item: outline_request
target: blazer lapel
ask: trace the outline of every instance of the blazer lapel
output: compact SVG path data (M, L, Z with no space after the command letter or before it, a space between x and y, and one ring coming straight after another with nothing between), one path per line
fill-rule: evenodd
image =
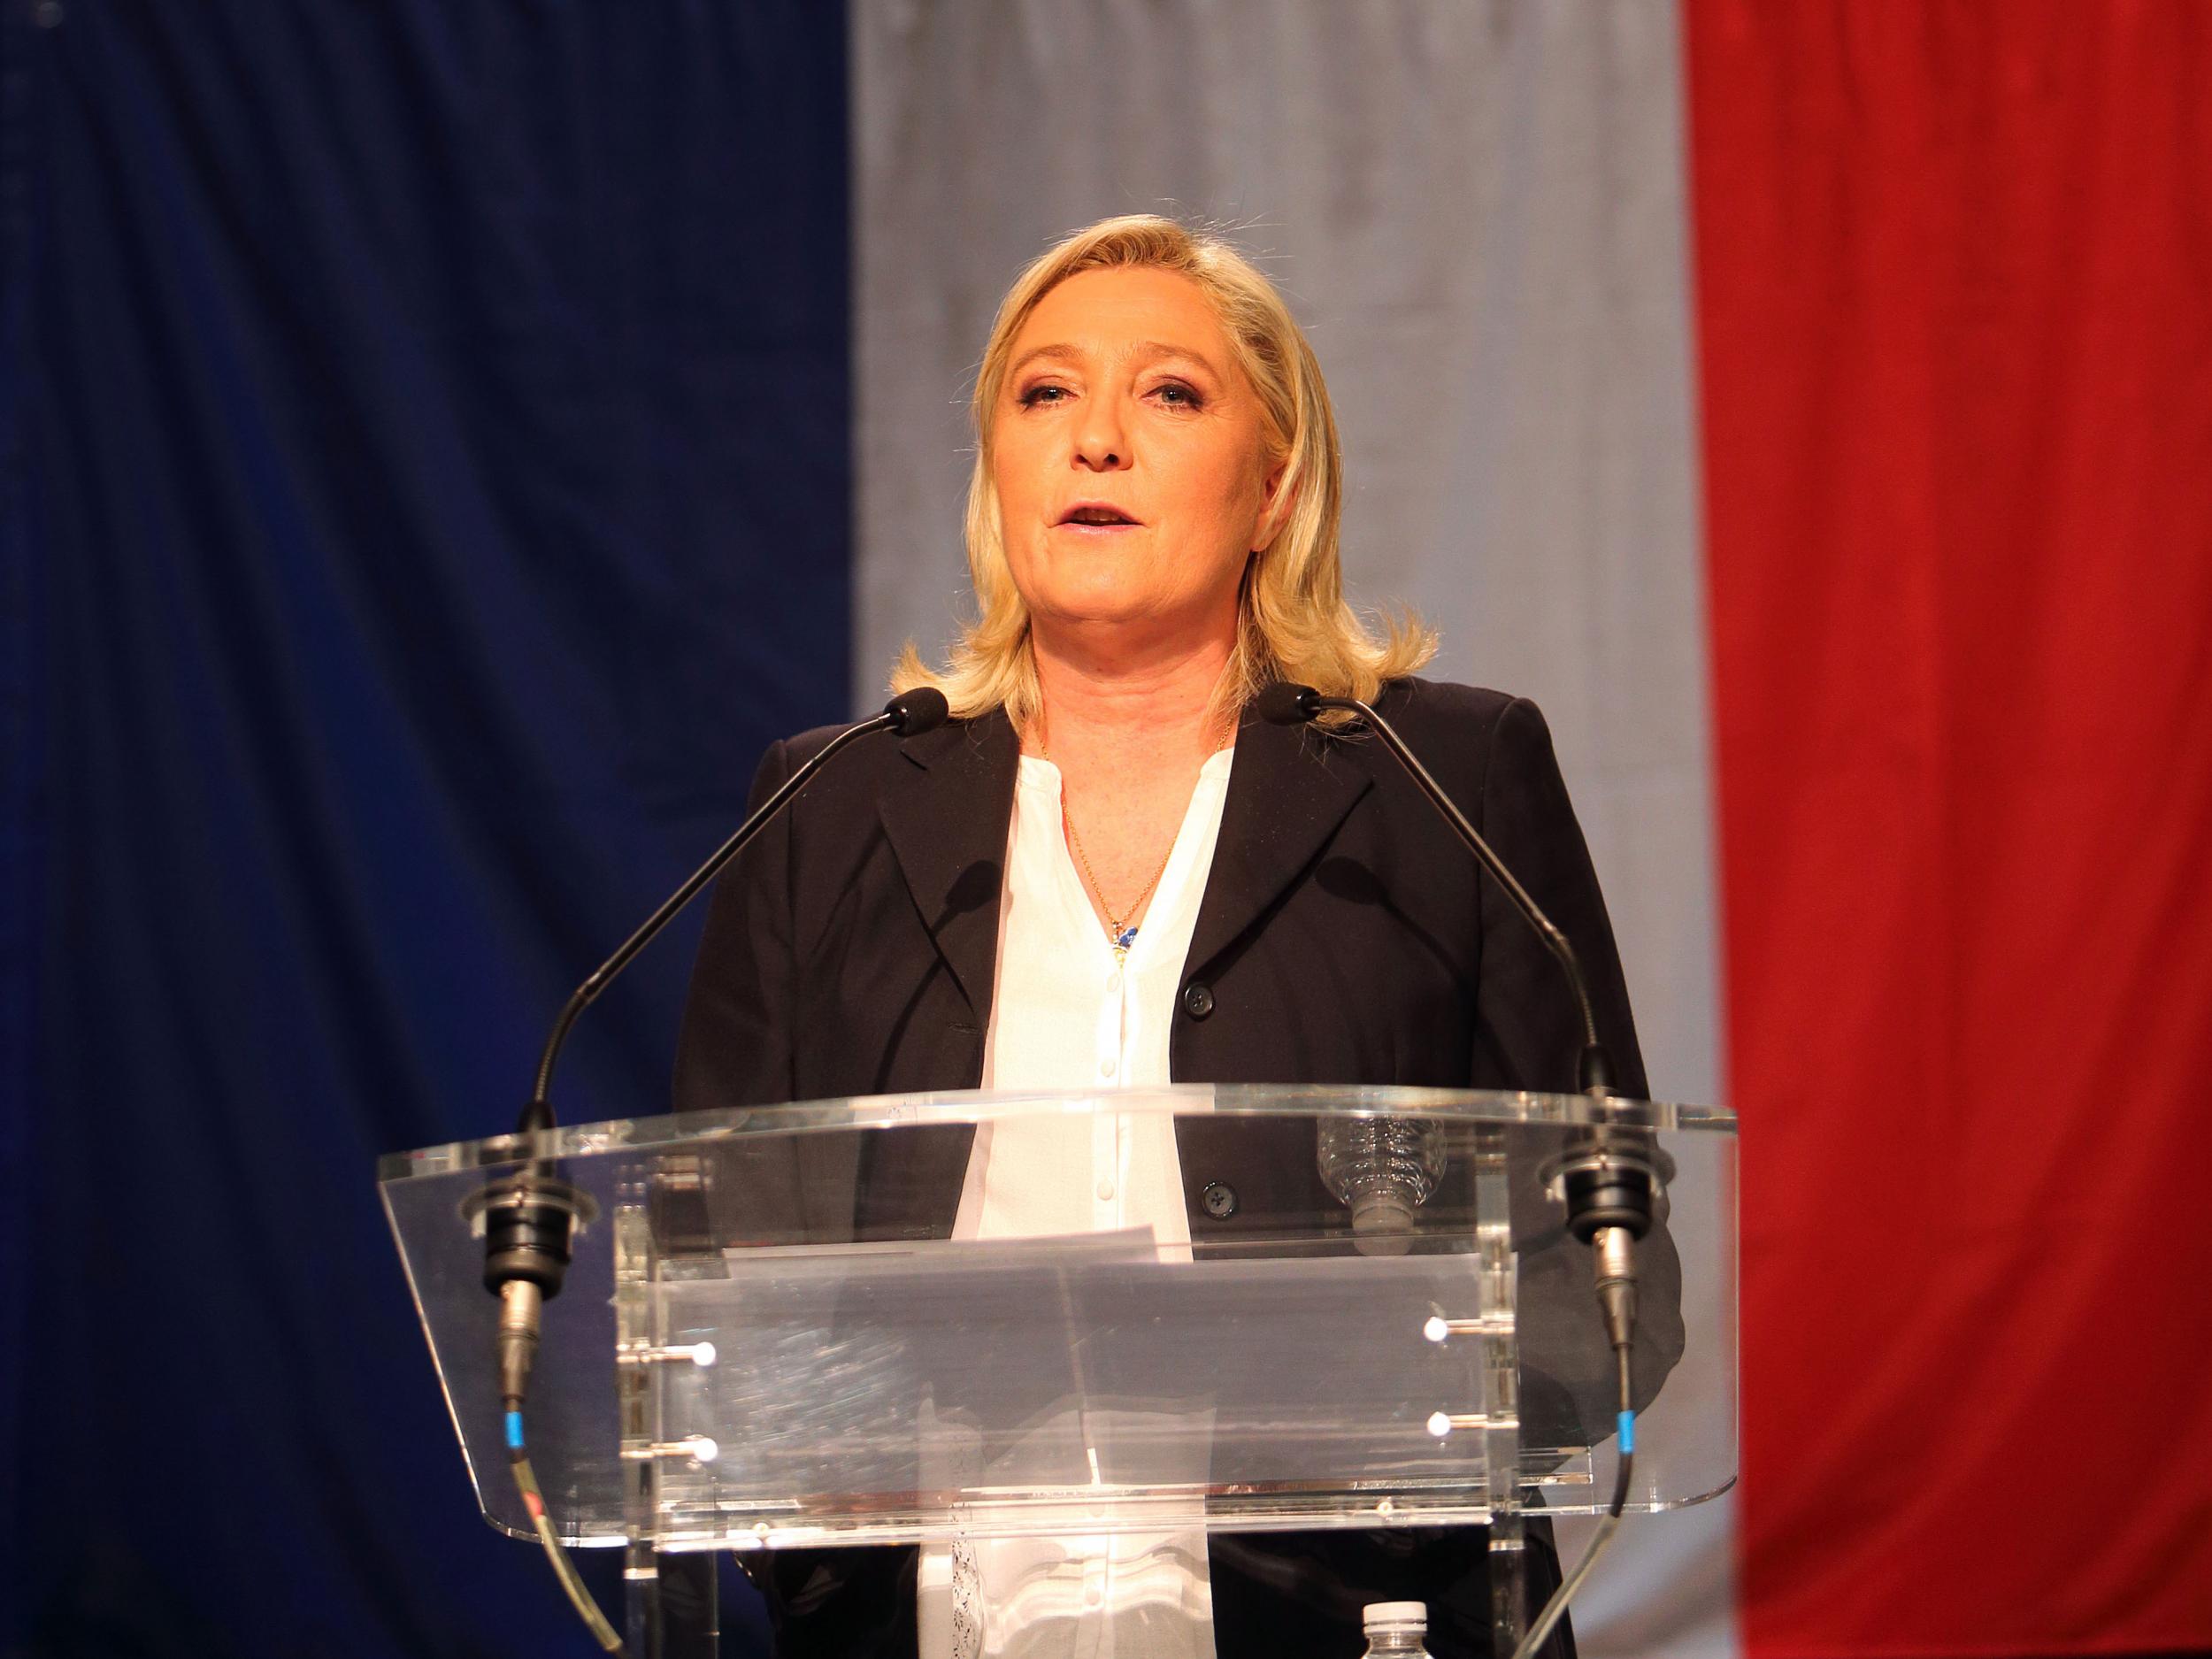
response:
M1354 764L1340 741L1312 728L1282 726L1248 718L1240 733L1215 855L1184 968L1187 976L1201 972L1250 928L1316 857L1371 783L1365 771Z
M979 1032L987 1023L994 982L1004 861L1019 754L1018 741L1002 710L972 720L952 722L902 745L910 769L887 789L879 813L920 918L970 1003Z

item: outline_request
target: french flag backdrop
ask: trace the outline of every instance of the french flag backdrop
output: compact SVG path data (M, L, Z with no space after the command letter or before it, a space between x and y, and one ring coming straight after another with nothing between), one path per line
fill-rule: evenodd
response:
M1586 1655L2040 1655L2212 1651L2212 1324L2200 1207L2212 1002L2212 13L2197 1L937 0L378 8L11 0L0 9L0 1655L473 1655L582 1650L542 1563L478 1523L370 1184L376 1152L504 1128L558 997L733 823L763 743L872 703L898 643L942 644L961 611L965 387L1002 288L1054 236L1109 212L1161 210L1225 226L1285 288L1330 374L1348 448L1347 564L1361 602L1410 601L1445 634L1440 672L1533 695L1548 714L1621 936L1655 1089L1741 1114L1742 1481L1725 1499L1629 1525L1576 1614ZM570 1055L569 1118L660 1110L688 948L680 935L598 1007ZM764 1652L758 1611L728 1577L728 1651Z

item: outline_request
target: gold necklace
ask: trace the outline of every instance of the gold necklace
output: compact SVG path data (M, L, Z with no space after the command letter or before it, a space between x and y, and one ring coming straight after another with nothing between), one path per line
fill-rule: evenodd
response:
M1133 916L1154 890L1173 853L1173 840L1150 879L1125 910L1117 913L1088 862L1079 831L1066 801L1064 778L1062 802L1064 821L1079 863L1091 891L1104 911L1110 945L1118 964L1124 961L1138 933L1136 926L1125 924L1124 918ZM1041 739L1039 758L1049 761L1048 750Z

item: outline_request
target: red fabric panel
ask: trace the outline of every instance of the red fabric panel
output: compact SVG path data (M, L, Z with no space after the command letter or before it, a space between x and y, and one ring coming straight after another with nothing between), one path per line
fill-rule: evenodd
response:
M1744 1122L1742 1617L1753 1655L2070 1653L2212 1647L2212 7L2199 0L1898 4L1688 0L1687 39L1732 1094Z

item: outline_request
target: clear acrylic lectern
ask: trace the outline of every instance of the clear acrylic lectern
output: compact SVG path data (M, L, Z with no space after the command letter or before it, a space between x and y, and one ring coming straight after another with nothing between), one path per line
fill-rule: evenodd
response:
M633 1652L686 1655L713 1651L712 1552L919 1543L942 1561L956 1544L1026 1563L1025 1617L1036 1617L1076 1554L1049 1541L1170 1550L1217 1532L1486 1525L1501 1653L1531 1617L1520 1568L1526 1517L1601 1511L1613 1488L1616 1376L1592 1292L1589 1251L1565 1233L1560 1172L1600 1147L1645 1157L1667 1182L1662 1224L1642 1248L1633 1511L1671 1509L1724 1491L1736 1474L1735 1119L1722 1110L1528 1094L1190 1086L1059 1096L964 1093L849 1100L611 1122L388 1156L380 1187L480 1505L493 1525L526 1538L533 1528L509 1480L477 1213L487 1186L549 1159L580 1195L581 1225L565 1293L549 1304L527 1417L531 1451L556 1528L572 1546L626 1546ZM968 1175L986 1162L1038 1171L1073 1166L1155 1189L1148 1224L1099 1231L1088 1202L1069 1203L1064 1236L995 1236ZM1319 1176L1317 1148L1348 1125L1387 1127L1384 1154L1419 1153L1434 1180L1419 1207L1371 1226ZM1172 1652L1173 1606L1141 1609L1147 1651Z

